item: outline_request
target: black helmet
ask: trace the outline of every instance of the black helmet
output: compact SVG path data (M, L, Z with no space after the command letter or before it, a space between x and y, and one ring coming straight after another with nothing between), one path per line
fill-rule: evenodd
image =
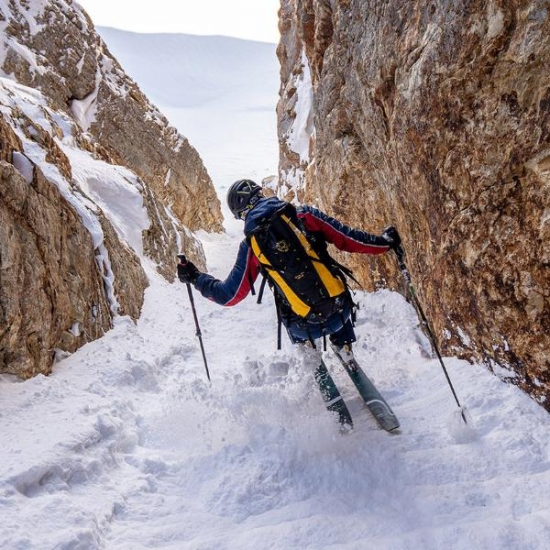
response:
M257 202L261 195L261 187L253 181L248 179L241 179L232 184L227 193L227 203L235 218L241 219L242 213Z

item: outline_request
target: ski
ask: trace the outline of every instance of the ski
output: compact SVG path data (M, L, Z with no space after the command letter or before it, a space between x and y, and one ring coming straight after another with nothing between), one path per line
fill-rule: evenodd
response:
M352 352L344 347L340 352L335 346L331 345L331 347L342 364L364 401L369 410L380 426L380 427L389 432L397 430L400 425L398 420L389 405L359 365L353 356Z
M344 427L353 428L353 422L346 404L335 384L326 366L322 360L315 372L315 379L327 408L330 412L337 413L340 424Z

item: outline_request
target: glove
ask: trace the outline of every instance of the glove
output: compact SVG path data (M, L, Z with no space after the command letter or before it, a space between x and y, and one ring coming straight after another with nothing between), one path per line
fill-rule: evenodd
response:
M401 239L397 230L394 226L387 226L382 233L382 237L386 239L391 249L395 250L399 249L401 243Z
M177 271L179 280L183 283L190 283L194 284L200 274L201 274L197 268L192 262L187 260L186 262L182 262L178 263L177 267Z

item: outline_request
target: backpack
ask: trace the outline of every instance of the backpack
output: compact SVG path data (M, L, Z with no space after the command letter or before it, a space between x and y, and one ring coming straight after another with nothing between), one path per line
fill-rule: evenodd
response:
M247 234L247 241L253 253L260 262L260 270L264 276L258 301L259 303L267 279L274 293L280 326L282 316L294 322L311 323L321 325L340 308L343 300L337 300L338 297L343 297L349 293L345 275L351 276L351 272L330 257L326 248L326 241L320 243L312 233L306 232L294 206L290 203L286 203L268 218L260 221L256 228Z

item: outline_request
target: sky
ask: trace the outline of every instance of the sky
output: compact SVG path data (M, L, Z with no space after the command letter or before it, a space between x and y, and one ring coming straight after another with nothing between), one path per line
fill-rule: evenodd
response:
M221 35L265 42L278 43L279 37L277 13L280 5L280 0L157 0L153 2L149 0L78 0L79 4L87 11L96 26L106 26L140 33L178 33L204 35Z

